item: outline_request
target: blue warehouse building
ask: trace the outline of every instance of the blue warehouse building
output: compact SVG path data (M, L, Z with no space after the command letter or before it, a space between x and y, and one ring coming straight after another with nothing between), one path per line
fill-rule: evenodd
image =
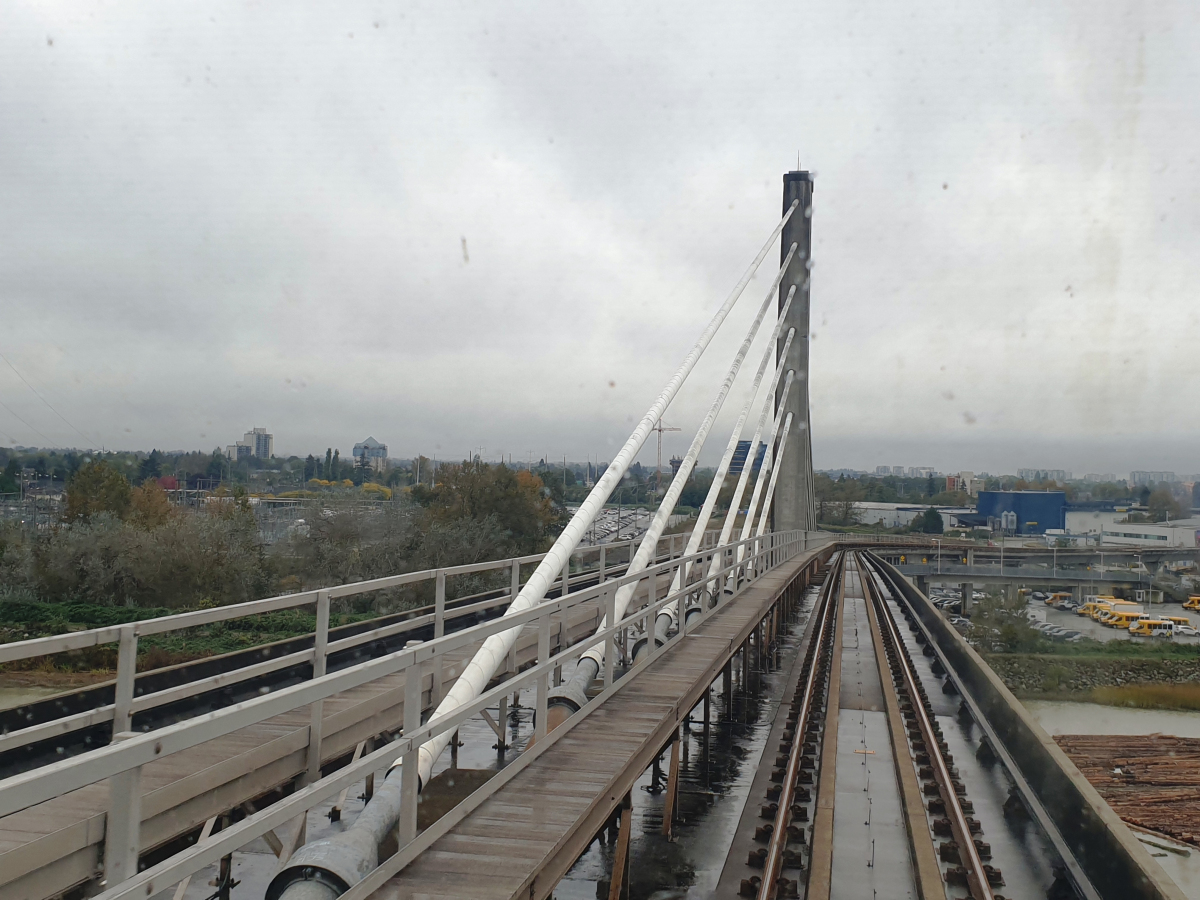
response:
M1061 491L981 491L978 496L977 512L980 519L985 520L993 530L1007 530L1020 535L1044 534L1048 529L1066 529L1066 494Z

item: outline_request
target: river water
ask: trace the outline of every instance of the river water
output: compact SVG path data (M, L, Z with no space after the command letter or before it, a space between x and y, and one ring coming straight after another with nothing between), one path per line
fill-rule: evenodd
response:
M1140 709L1078 702L1028 700L1023 703L1045 731L1051 735L1076 734L1138 735L1158 733L1200 739L1200 712Z

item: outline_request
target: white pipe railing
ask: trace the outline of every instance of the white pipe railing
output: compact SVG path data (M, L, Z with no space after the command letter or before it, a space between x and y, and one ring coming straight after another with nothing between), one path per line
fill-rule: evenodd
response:
M0 782L0 818L102 780L123 777L130 790L112 798L116 818L130 819L140 795L142 767L149 763L400 671L418 684L440 666L443 656L510 628L535 627L540 634L549 636L551 617L564 618L567 611L586 603L602 602L611 608L616 591L628 584L649 586L653 579L671 574L685 559L681 557L545 602L506 619L497 619L211 713L127 739ZM101 900L147 896L164 889L338 793L397 754L409 754L438 735L450 733L505 695L523 688L538 688L538 720L545 729L545 700L553 669L580 657L595 636L612 643L630 629L651 621L660 609L680 596L670 593L613 622L601 633L550 654L548 640L540 640L537 663L447 715L411 728L400 739L299 790L286 799L140 873L130 870L119 884L110 883ZM791 532L771 535L766 546L747 557L763 573L784 563L816 544L816 534ZM718 550L708 550L688 562L701 563ZM415 820L416 808L413 804L403 811ZM672 640L684 639L692 624ZM652 652L645 661L656 657L661 650Z
M520 567L541 561L545 553L513 558L425 570L208 609L188 612L61 635L0 644L0 663L34 658L123 641L129 652L119 655L115 689L118 702L104 704L88 710L0 734L0 753L118 719L113 732L128 732L132 715L294 666L317 662L315 651L310 648L145 694L136 694L136 652L139 638L315 604L319 607L333 599L432 581L437 585L434 604L411 611L433 610L423 615L413 615L401 621L329 642L328 618L319 616L313 643L328 643L321 662L330 654L432 625L437 635L443 634L447 622L510 604L516 591L470 603L447 607L447 579L505 569L511 572L510 584L519 586ZM596 575L602 580L627 563L609 563L612 552L624 549L632 559L635 541L628 540L576 548L574 558L597 554L597 565L582 564L572 577L585 578ZM673 558L678 552L674 538L668 537L658 543L656 558Z

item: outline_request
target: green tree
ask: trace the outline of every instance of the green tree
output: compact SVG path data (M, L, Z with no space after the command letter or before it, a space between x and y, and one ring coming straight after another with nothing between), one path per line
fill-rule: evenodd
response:
M204 469L207 478L219 481L223 477L226 470L225 458L219 448L215 448L210 457Z
M21 469L20 464L16 458L11 458L8 461L2 473L0 473L0 493L15 493L20 490L19 483Z
M97 460L82 467L72 478L67 486L67 507L64 517L66 521L89 521L93 516L103 513L110 513L118 518L124 518L129 512L132 496L131 484L123 475L106 462Z
M333 480L334 475L332 462L333 456L332 448L327 448L325 456L323 471L323 480Z
M342 479L342 467L340 461L340 450L334 449L331 463L331 473L330 480L334 481L338 481Z
M303 480L307 482L312 479L317 477L317 460L310 453L306 458L304 465L304 473Z
M1147 503L1152 521L1158 522L1166 520L1177 520L1183 517L1183 510L1181 505L1167 488L1161 487L1151 493Z
M515 471L502 464L496 465L474 461L461 464L443 464L439 466L437 484L431 488L423 484L413 487L413 500L424 507L423 530L429 530L434 524L471 520L493 519L512 543L514 551L528 553L542 549L560 521L560 514L545 494L545 485L535 474L522 470Z
M152 478L156 479L162 474L161 467L161 454L156 449L152 449L151 453L142 461L139 467L138 479L139 483L143 483L148 479Z
M944 527L942 516L935 508L930 507L913 520L911 528L915 532L930 534L939 534L943 533Z

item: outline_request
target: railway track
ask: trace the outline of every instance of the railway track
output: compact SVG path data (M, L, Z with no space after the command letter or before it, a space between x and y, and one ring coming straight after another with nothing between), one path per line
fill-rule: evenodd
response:
M765 789L748 799L760 812L752 825L756 845L743 860L728 861L745 867L738 895L763 900L798 897L814 900L845 896L910 896L933 900L965 894L974 900L1003 900L1004 875L992 862L991 847L938 719L954 689L942 684L923 635L905 617L906 611L864 553L842 552L833 558L809 622L806 648L802 653L793 695L785 699L786 721L776 747L768 746L766 753L777 751ZM932 688L942 694L936 706L929 695ZM912 647L926 661L917 665Z

